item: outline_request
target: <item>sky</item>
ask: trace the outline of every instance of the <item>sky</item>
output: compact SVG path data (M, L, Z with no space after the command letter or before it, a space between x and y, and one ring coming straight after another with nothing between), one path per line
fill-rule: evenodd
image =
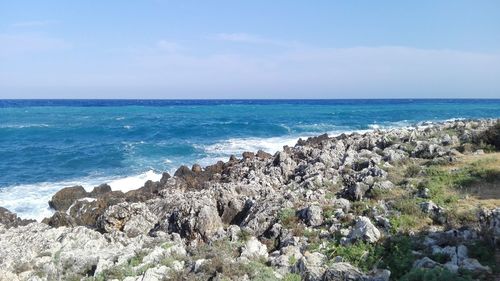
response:
M366 1L222 0L200 1L182 0L110 0L104 1L0 0L0 98L156 98L160 99L209 98L500 98L500 1L474 0Z

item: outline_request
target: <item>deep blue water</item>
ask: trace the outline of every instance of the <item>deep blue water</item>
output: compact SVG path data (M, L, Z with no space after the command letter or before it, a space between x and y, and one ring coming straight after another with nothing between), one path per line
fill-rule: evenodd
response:
M413 125L425 121L439 121L457 118L500 118L500 99L492 100L0 100L0 206L7 207L28 217L39 217L46 212L46 200L61 187L73 184L81 184L89 188L102 182L110 182L114 189L138 188L145 179L157 179L161 171L172 171L181 164L191 165L196 162L205 165L244 151L263 149L273 153L285 144L293 145L298 137L314 135L327 132L334 134L350 131Z

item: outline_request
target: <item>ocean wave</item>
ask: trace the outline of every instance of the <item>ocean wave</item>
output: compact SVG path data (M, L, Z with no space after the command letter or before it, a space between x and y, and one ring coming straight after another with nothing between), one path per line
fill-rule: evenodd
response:
M379 129L381 130L399 128L404 128L413 126L416 125L408 120L402 120L400 121L392 121L394 122L389 121L385 122L368 124L368 128L374 130Z
M213 156L214 155L223 156L238 155L246 151L256 151L261 150L273 153L277 151L282 149L284 145L293 146L301 136L292 136L288 135L281 137L259 138L233 138L226 140L213 144L201 147L206 153Z
M27 219L35 219L40 221L44 218L52 215L54 211L48 207L48 202L55 193L64 187L80 185L90 192L94 187L104 183L108 183L113 191L120 191L125 192L142 187L146 181L150 180L157 181L161 179L162 174L152 170L143 173L124 177L90 177L58 182L46 182L5 187L0 189L0 206L8 209L16 213L19 217Z
M50 127L50 125L46 124L0 124L0 128L16 129L31 128L43 128Z

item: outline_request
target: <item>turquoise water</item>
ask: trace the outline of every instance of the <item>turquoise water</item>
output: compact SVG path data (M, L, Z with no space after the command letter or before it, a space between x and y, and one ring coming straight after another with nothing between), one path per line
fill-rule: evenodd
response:
M232 154L240 155L244 151L254 151L261 149L273 153L284 145L293 145L298 138L324 133L337 134L344 132L414 125L426 121L439 121L458 118L500 118L500 100L288 100L250 101L246 100L180 101L103 100L64 100L60 101L40 100L0 100L0 205L11 209L26 217L38 218L51 212L47 208L47 201L54 192L67 185L80 184L87 188L108 181L114 189L127 190L140 187L146 179L158 179L162 171L173 171L180 165L197 163L208 165L220 159L226 159Z

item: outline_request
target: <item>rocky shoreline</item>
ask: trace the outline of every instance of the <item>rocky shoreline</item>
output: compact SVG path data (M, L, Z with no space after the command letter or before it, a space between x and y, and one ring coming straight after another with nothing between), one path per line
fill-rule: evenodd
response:
M57 212L40 223L22 219L0 207L0 280L309 280L434 280L494 280L498 269L484 262L488 259L476 250L481 246L497 255L500 238L500 205L496 193L487 200L480 196L472 205L473 188L482 182L482 174L472 169L479 164L454 167L471 155L481 156L497 155L500 127L499 120L460 120L409 128L378 130L362 134L356 133L334 137L323 135L299 141L294 147L286 147L273 155L262 151L243 153L241 158L234 157L207 167L180 167L173 176L165 173L159 182L148 181L139 189L126 192L114 191L106 184L96 187L90 192L79 186L65 188L56 193L48 204ZM490 190L499 189L499 175L493 167L485 172L484 182Z

